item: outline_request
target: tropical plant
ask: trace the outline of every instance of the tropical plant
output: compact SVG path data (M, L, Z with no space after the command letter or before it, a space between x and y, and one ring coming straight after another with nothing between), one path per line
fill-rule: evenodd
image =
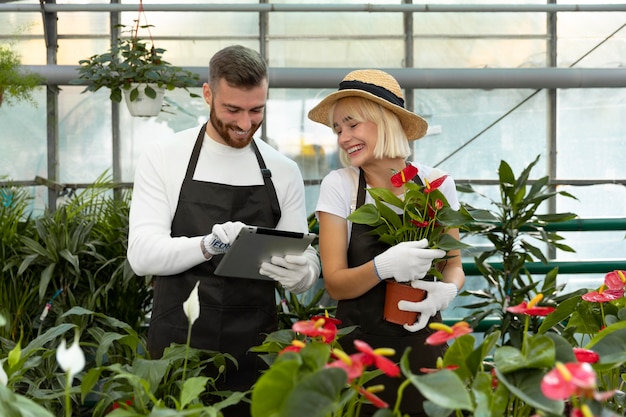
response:
M38 105L32 94L34 90L45 83L45 79L39 75L26 70L21 64L21 57L19 53L13 50L9 44L0 44L0 106L3 102L7 105L12 105L20 101L25 101L35 106Z
M461 249L469 246L446 234L449 229L459 227L473 219L470 213L466 211L462 206L460 210L452 210L446 198L439 188L448 175L434 168L429 179L425 179L423 187L411 181L418 173L418 168L412 165L408 165L401 172L392 172L391 181L396 188L404 187L403 198L399 198L391 191L385 188L368 188L367 191L376 202L363 205L350 214L347 219L355 223L364 224L374 227L373 233L379 236L380 241L393 245L407 241L428 240L428 247L446 250ZM441 275L433 268L432 273L436 275Z
M513 314L507 311L507 306L520 304L523 300L531 299L532 295L539 292L543 294L546 300L556 304L577 294L559 294L565 285L557 285L557 269L553 269L541 280L534 279L528 269L528 264L537 260L545 264L549 262L538 244L543 244L546 250L558 249L574 253L572 248L562 243L563 238L559 234L546 230L546 226L575 218L574 213L552 213L540 214L539 209L544 202L558 195L571 198L576 198L565 191L552 191L547 176L538 179L530 186L530 173L539 160L538 157L531 163L516 177L511 168L505 161L501 161L498 172L500 200L489 199L494 210L479 210L465 204L477 220L466 224L465 229L467 236L475 235L488 240L492 246L474 258L475 264L487 284L484 289L466 291L460 295L474 297L478 301L462 306L472 311L466 319L474 326L487 317L497 318L498 324L487 332L500 330L502 336L515 346L520 347L523 336L523 323ZM531 329L536 330L539 324L538 320L531 320ZM476 192L469 185L460 191Z
M123 90L129 91L131 101L135 101L139 95L139 88L132 83L148 84L145 88L145 94L151 98L155 98L157 93L153 85L170 90L177 88L182 88L188 91L191 97L200 97L196 94L191 92L187 88L197 86L199 78L197 74L171 64L163 59L163 54L166 50L162 48L156 48L153 43L150 45L138 35L139 28L144 29L151 26L139 26L137 20L135 25L129 29L124 25L117 26L125 29L108 52L94 55L87 59L80 60L78 70L79 78L69 82L73 84L88 84L83 92L89 91L94 92L104 87L110 89L110 100L121 103ZM127 31L129 36L123 36Z

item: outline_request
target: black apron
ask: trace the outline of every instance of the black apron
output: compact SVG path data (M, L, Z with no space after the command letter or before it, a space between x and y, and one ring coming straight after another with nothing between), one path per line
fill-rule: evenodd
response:
M188 321L181 306L199 280L200 317L193 325L191 335L191 347L232 354L238 362L238 369L228 363L225 382L221 378L217 381L218 389L242 391L248 390L259 376L258 371L263 367L261 359L247 349L263 342L265 335L277 330L277 313L275 295L275 285L273 281L242 279L214 275L214 270L224 255L216 255L211 259L177 275L156 277L154 289L154 301L148 336L148 348L153 359L161 357L164 349L172 343L186 344ZM231 221L240 221L247 224L275 228L280 218L280 208L271 176L254 141L251 142L264 178L265 185L239 186L197 181L193 178L205 134L206 123L199 132L182 185L177 208L172 223L172 237L204 235L210 233L213 225Z
M421 374L419 368L436 368L436 359L444 354L447 346L425 346L425 339L434 332L427 327L414 333L406 330L402 326L388 322L383 319L383 313L386 285L384 280L367 292L357 298L338 301L336 317L341 320L341 327L360 326L347 335L339 339L343 349L350 354L356 352L353 343L355 339L363 340L374 348L389 347L396 351L396 355L388 358L395 362L399 362L406 348L410 346L412 350L409 357L411 369L414 374ZM369 261L390 247L389 245L380 241L376 235L368 233L373 229L369 226L353 223L348 250L348 267L357 267ZM424 398L412 384L404 389L401 407L402 415L425 416L422 404ZM371 380L366 386L383 384L386 390L376 394L387 402L392 410L395 405L398 387L405 377L393 378L382 375ZM363 170L360 170L356 207L365 204L366 186ZM373 415L377 408L370 405L363 405L361 416ZM442 322L438 312L430 321ZM417 175L413 181L422 183Z

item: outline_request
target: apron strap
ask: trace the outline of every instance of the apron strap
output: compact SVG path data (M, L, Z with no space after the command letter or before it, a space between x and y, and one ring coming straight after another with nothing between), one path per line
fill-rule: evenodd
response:
M281 217L281 211L276 192L273 182L271 178L272 175L270 170L265 166L264 160L254 140L252 140L251 143L252 148L254 151L257 158L258 163L260 167L264 182L270 198L273 215L276 225Z

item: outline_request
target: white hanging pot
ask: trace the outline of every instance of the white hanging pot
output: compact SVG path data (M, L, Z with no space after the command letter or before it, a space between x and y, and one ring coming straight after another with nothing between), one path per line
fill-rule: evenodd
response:
M155 99L148 97L145 93L146 84L142 83L131 83L131 88L127 90L123 89L126 104L132 116L139 117L146 117L157 116L161 111L164 95L164 87L159 87L155 84L150 84L150 87L154 89L157 93ZM137 98L132 101L130 100L131 92L137 87L138 94Z

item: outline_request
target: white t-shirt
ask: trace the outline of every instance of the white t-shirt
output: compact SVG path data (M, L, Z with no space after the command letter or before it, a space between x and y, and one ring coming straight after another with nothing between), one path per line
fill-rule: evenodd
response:
M192 237L171 237L171 226L178 203L181 187L200 127L195 127L154 143L147 150L139 159L136 169L130 214L128 260L137 275L170 275L179 273L205 261L200 248L201 235ZM194 176L195 180L234 185L260 185L264 183L254 151L250 146L242 149L233 148L214 141L206 133ZM281 210L281 218L276 227L278 229L302 232L308 231L303 180L297 164L264 142L255 140L267 167L272 172L272 178ZM205 234L212 232L208 229Z
M321 184L318 202L316 208L316 217L321 212L326 212L340 217L345 218L356 209L356 190L358 186L359 169L355 167L348 167L332 171L323 179ZM446 198L451 208L458 210L460 206L454 181L449 175L439 188ZM431 178L431 175L435 169L412 161L412 165L418 168L418 174L423 183L424 178ZM366 192L365 200L364 204L374 203L373 198ZM348 242L350 238L352 222L348 221ZM395 211L400 211L394 207Z

